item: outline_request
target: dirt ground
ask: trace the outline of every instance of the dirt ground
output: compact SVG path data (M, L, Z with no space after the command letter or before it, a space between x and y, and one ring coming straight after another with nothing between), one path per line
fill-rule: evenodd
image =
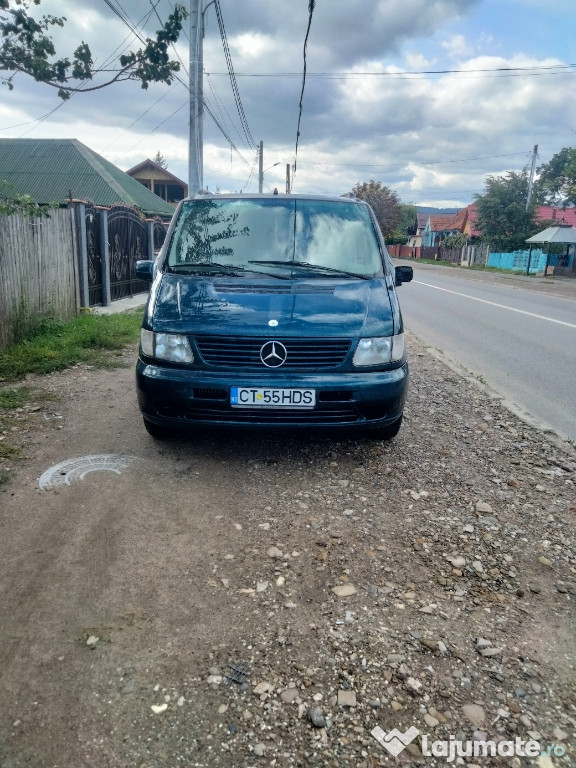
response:
M21 457L0 460L13 477L0 491L0 768L131 768L305 766L371 768L382 765L433 766L451 763L441 745L430 755L432 742L458 741L472 746L452 764L490 766L576 766L576 619L576 456L571 447L517 419L494 394L459 374L411 338L409 350L412 376L405 425L391 443L319 434L204 433L160 443L146 435L133 393L135 349L127 349L117 370L92 370L85 366L24 382L33 390L25 407L3 415L3 443L21 448ZM419 733L395 756L375 737L395 729ZM508 743L517 739L537 743L537 755L512 754ZM498 746L501 754L473 756L474 745L489 740Z

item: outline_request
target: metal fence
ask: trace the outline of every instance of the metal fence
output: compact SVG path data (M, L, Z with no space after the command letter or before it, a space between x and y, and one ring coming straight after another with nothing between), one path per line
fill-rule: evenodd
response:
M80 285L79 289L81 306L110 305L112 301L146 292L149 287L148 283L137 278L135 272L135 261L153 258L163 243L168 224L158 219L143 219L136 210L122 204L108 209L77 202L76 207L78 229L78 254Z
M110 252L110 284L111 300L116 300L147 291L150 284L136 278L135 271L135 261L148 258L148 240L152 236L145 222L138 216L136 212L127 208L117 207L110 210L107 215L108 237Z

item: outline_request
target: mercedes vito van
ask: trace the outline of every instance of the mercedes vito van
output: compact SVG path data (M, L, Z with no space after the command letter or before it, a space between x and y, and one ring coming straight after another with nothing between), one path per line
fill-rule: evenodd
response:
M412 279L412 267L393 268L372 209L364 202L354 198L299 195L201 195L182 201L175 213L163 247L155 262L141 261L136 264L137 275L152 282L143 321L136 373L138 401L147 431L157 439L198 425L219 427L365 430L382 439L394 438L400 428L409 377L402 321L395 286Z

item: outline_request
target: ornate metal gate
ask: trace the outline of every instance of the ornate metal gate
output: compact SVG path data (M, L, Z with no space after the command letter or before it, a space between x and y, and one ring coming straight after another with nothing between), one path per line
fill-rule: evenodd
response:
M100 236L100 229L98 213L95 207L91 205L86 205L85 210L85 223L86 237L89 304L91 306L101 304L103 299L102 288L102 262Z
M161 248L164 242L166 236L168 224L164 223L161 219L155 219L153 224L154 244L154 252L157 253Z
M110 251L110 281L111 299L115 300L147 291L150 284L136 278L135 271L135 261L148 258L148 229L145 221L141 219L135 211L127 207L116 206L108 211L108 236Z

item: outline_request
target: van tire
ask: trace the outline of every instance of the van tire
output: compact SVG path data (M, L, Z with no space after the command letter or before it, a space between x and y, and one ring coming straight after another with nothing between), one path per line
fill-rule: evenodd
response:
M398 433L401 426L403 417L401 415L397 420L388 425L371 430L369 433L372 438L378 440L392 440Z
M149 435L156 439L160 440L164 440L174 436L174 430L168 427L161 426L147 420L143 419L144 424L145 428Z

